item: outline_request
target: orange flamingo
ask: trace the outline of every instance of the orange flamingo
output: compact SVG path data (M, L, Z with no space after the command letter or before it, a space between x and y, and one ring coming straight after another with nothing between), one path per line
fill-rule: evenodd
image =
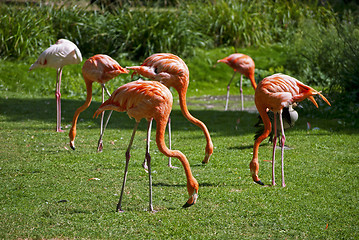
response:
M175 88L179 95L179 101L182 113L190 122L196 125L201 128L205 136L207 144L206 144L204 161L203 159L202 163L208 163L209 159L213 152L213 144L208 130L205 124L196 118L191 115L188 110L186 103L186 95L189 83L189 71L187 66L183 60L177 56L169 53L157 53L159 54L154 54L147 58L141 66L126 67L130 69L135 71L132 75L139 74L143 76L152 80L158 81L169 87ZM169 166L171 166L170 159L169 161Z
M257 86L255 80L254 76L255 68L255 64L252 58L246 55L239 53L234 53L236 54L232 54L225 58L218 60L216 63L221 62L225 63L235 70L234 71L233 75L227 86L227 93L226 100L225 111L227 111L228 107L230 85L236 73L238 72L241 74L240 85L241 108L243 112L244 106L243 94L242 83L243 75L250 79L253 88L256 89Z
M55 68L57 71L56 89L55 93L57 109L57 123L56 132L64 132L61 128L61 95L60 90L61 82L62 70L65 65L74 64L78 64L82 62L82 56L80 51L76 45L70 41L65 39L60 39L53 45L52 45L43 52L41 54L35 63L31 65L29 71L38 68L42 68L46 67Z
M255 92L255 103L258 111L264 123L264 133L256 139L253 148L253 158L250 164L250 170L254 181L260 185L264 185L258 177L259 164L258 161L258 149L261 142L266 138L267 138L271 131L271 123L267 113L270 109L274 114L274 131L273 146L272 169L272 186L276 185L275 180L274 168L275 164L275 150L277 139L277 114L279 114L279 118L281 130L281 159L282 187L285 187L284 174L284 149L285 137L282 116L282 109L296 102L299 102L307 98L318 108L318 106L313 96L318 95L329 105L330 105L329 101L319 92L314 89L287 75L281 74L275 74L263 79L258 85Z
M164 141L164 134L166 126L172 107L172 95L168 88L159 82L153 81L146 81L138 80L124 85L115 90L109 99L103 103L95 113L94 117L106 110L114 110L120 112L126 111L130 118L134 118L136 122L126 153L126 163L122 188L120 197L116 211L123 211L121 206L123 194L127 176L128 166L130 158L130 151L138 125L141 119L144 118L148 121L147 136L147 141L145 158L148 166L149 180L149 210L153 212L152 199L152 189L151 166L150 164L151 158L149 151L150 134L153 118L156 122L156 144L161 152L168 157L174 157L180 160L184 168L187 180L187 189L190 197L183 207L188 207L196 203L198 195L198 183L192 174L188 160L184 154L177 150L172 150L168 149Z
M75 146L74 142L76 135L76 131L77 121L80 114L82 112L88 108L92 100L92 83L96 82L100 83L102 87L102 104L104 101L104 94L105 90L109 96L111 95L105 87L105 83L114 78L120 74L129 72L126 69L121 67L115 60L108 56L102 54L98 54L86 60L82 68L82 72L84 80L86 85L87 95L85 103L77 109L73 117L72 126L69 133L70 143L70 147L75 151ZM101 122L101 126L100 137L98 144L98 151L102 151L103 145L102 141L103 129L103 122L104 114L102 114ZM112 112L111 111L106 122L108 122Z

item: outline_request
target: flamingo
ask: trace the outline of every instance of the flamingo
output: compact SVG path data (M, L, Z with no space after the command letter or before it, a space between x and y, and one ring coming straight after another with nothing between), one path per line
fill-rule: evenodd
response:
M241 108L243 112L244 106L242 83L243 75L250 79L252 86L255 90L257 86L255 80L254 76L255 68L255 64L252 58L249 56L239 53L235 53L230 55L229 56L219 60L216 63L221 62L225 63L235 70L227 86L227 92L225 110L226 112L228 108L229 95L230 85L236 73L238 72L241 74L240 85Z
M139 80L123 85L113 92L110 98L101 105L95 113L94 117L106 110L114 110L120 112L127 112L128 116L135 119L136 123L125 155L126 157L126 164L120 198L116 210L122 212L122 199L128 171L128 165L130 158L130 151L138 125L141 119L144 118L148 121L146 152L145 157L148 166L149 180L149 211L153 211L152 200L152 189L151 166L150 164L151 158L149 151L150 137L152 122L153 118L156 122L156 144L161 152L168 157L174 157L180 160L184 168L187 180L187 189L190 197L183 207L189 207L196 203L198 196L198 190L199 186L197 180L193 177L188 160L184 154L177 150L172 150L168 149L164 141L164 134L166 126L172 107L172 95L168 88L159 82L153 81L145 81Z
M259 164L258 161L258 149L261 142L268 136L271 131L271 123L266 111L271 110L274 114L274 131L273 146L272 169L272 186L276 186L275 179L274 169L275 163L275 150L277 139L277 114L279 114L279 118L281 130L281 159L282 187L285 187L284 174L284 149L285 137L282 116L282 109L296 102L299 102L307 98L318 108L318 105L313 97L314 95L318 95L329 105L330 105L329 101L319 92L312 88L302 83L296 79L287 75L281 74L274 74L274 75L264 78L259 84L255 92L255 103L258 111L264 123L265 128L263 134L255 140L253 150L253 158L250 164L250 170L254 181L260 185L264 185L258 177Z
M158 53L152 55L145 60L141 66L135 66L127 67L127 69L134 70L132 75L139 74L143 76L152 80L158 81L169 87L175 88L179 95L179 101L182 113L190 122L200 127L203 132L205 136L206 140L205 156L202 162L203 164L208 163L209 159L213 152L213 144L208 130L205 124L196 118L191 115L188 110L186 103L186 95L189 83L189 71L187 66L183 60L177 56L173 54L169 53ZM171 161L169 158L169 165L171 168Z
M292 105L287 106L289 107L284 107L282 110L282 115L284 131L291 128L294 127L295 123L298 119L299 116L297 111L292 107L297 105L295 103ZM254 139L255 140L264 133L264 125L261 117L258 114L258 122L254 125L257 129ZM267 114L270 120L272 125L273 125L274 117L274 113L268 110ZM272 130L269 136L269 142L273 143L273 138L274 134ZM281 132L277 131L277 136L279 136ZM280 127L277 122L277 129L280 128ZM279 139L279 146L281 143L281 139Z
M60 90L61 82L62 70L65 65L74 64L78 64L82 62L82 56L80 51L76 45L70 41L65 39L60 39L53 45L52 45L40 54L40 55L36 62L30 66L29 71L38 68L42 68L46 67L55 68L57 71L56 89L55 93L57 109L57 123L56 132L64 132L61 128L61 95Z
M92 83L96 82L100 83L102 87L102 104L104 101L104 92L106 92L110 97L111 95L105 86L105 83L119 75L119 74L128 73L126 69L121 67L115 60L110 57L102 54L98 54L93 56L86 60L82 68L82 72L84 80L86 85L87 95L85 103L77 109L73 117L72 126L69 132L70 143L70 147L75 151L75 146L74 141L76 136L76 132L77 120L81 112L82 112L88 108L92 100ZM98 151L101 152L103 147L102 139L103 131L103 122L104 114L102 114L101 123L100 138L98 142ZM112 112L111 111L106 122L108 122Z

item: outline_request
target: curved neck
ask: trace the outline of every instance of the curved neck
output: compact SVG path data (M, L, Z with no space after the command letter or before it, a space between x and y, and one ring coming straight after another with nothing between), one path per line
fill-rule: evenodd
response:
M159 151L161 151L165 156L170 157L174 157L180 160L184 168L186 175L187 181L189 182L193 180L194 178L191 171L189 163L185 155L181 152L177 150L172 150L168 149L166 145L164 140L165 130L167 123L168 122L163 119L155 119L156 123L156 143L158 147Z
M271 124L270 119L266 111L266 108L258 107L257 108L264 124L264 130L261 136L259 136L256 140L254 144L253 151L253 159L258 159L258 151L260 143L266 138L268 137L271 131Z
M80 114L82 112L89 107L90 104L92 100L92 82L85 79L85 81L87 93L86 99L84 104L77 109L73 117L72 126L69 133L70 141L74 141L76 135L76 131L77 121Z
M254 71L250 73L248 77L250 79L252 87L254 88L254 91L257 87L257 83L256 85L254 74Z
M191 115L188 110L186 103L186 90L188 89L175 89L178 91L179 97L179 101L181 110L183 115L192 123L201 128L205 136L207 142L206 149L206 155L209 154L209 157L213 152L213 144L208 130L205 124L201 121Z

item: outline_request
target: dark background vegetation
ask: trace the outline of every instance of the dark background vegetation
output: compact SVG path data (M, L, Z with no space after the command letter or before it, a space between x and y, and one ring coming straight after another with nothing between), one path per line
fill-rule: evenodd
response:
M214 62L202 52L232 47L234 53L240 49L279 48L281 59L266 69L256 69L256 75L262 78L279 70L293 76L307 84L323 89L332 102L331 117L345 119L350 125L357 125L359 113L359 24L358 3L354 1L342 1L338 0L326 1L255 0L251 1L223 0L180 1L176 0L111 0L94 0L90 1L0 1L0 55L2 60L11 61L33 61L46 48L60 38L66 38L76 43L81 50L85 59L97 53L104 53L113 57L141 63L147 56L157 52L170 52L178 55L187 60L202 54L203 63ZM209 77L203 81L212 81ZM254 59L260 57L251 55ZM272 60L270 54L267 59Z

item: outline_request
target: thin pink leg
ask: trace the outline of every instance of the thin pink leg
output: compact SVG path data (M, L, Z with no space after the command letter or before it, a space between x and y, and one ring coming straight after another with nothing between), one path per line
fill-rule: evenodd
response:
M274 131L273 144L272 161L272 186L274 186L276 185L275 180L275 153L277 141L277 114L278 113L274 112Z
M229 96L230 86L231 83L236 73L235 70L234 72L231 79L228 84L227 87L227 93L226 100L225 111L227 111L228 107Z
M139 124L139 122L136 122L128 147L126 153L126 162L124 175L122 187L119 201L116 208L116 211L121 212L123 212L122 207L122 200L127 177L128 167L129 162L130 158L130 151L133 141L137 128Z
M59 68L57 71L57 75L56 90L55 95L56 99L57 111L57 124L56 131L59 132L64 132L61 128L61 91L60 93L61 84L62 68Z
M169 116L167 127L168 125L169 140L169 148L171 151L171 119ZM171 163L171 157L169 157L168 166L169 167L174 169L179 167L177 167L173 166Z
M102 139L104 134L104 132L106 128L112 114L113 110L111 110L107 118L105 125L103 127L103 117L104 115L102 115L101 122L100 139L99 137L98 143L97 152L102 152L103 148L103 143ZM111 95L105 86L105 84L102 84L102 104L104 101L104 90L110 98ZM102 113L104 114L104 112Z
M240 90L241 104L241 111L245 110L244 109L244 100L243 93L242 84L243 74L241 74L240 83Z
M151 157L149 152L150 146L150 138L152 123L152 118L149 122L148 120L147 136L146 149L145 159L147 162L149 177L149 211L153 211L152 196L152 184L151 167Z
M282 182L282 187L285 187L284 172L284 152L285 136L283 124L282 115L282 111L280 111L279 116L280 123L281 129L281 166Z

